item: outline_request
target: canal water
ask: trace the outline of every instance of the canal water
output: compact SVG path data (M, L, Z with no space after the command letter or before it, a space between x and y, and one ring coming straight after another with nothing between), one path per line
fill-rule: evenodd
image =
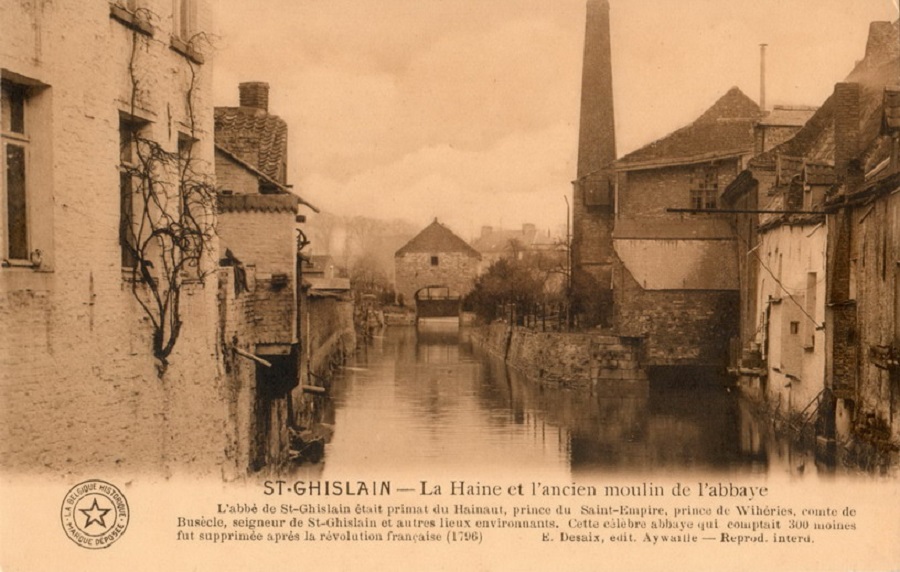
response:
M403 473L438 475L484 474L488 471L563 479L610 474L683 476L690 473L742 475L779 473L805 479L817 471L812 457L795 449L791 443L774 438L770 425L755 417L751 406L721 380L684 377L678 380L651 378L649 393L594 396L587 391L540 387L481 349L467 328L440 326L388 327L358 351L356 358L334 378L330 399L325 402L324 422L334 425L333 437L326 447L323 463L297 468L306 477L324 478Z

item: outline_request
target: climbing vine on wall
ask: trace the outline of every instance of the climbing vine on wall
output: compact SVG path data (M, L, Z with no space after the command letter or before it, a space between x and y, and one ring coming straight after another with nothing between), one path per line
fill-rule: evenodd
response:
M211 262L214 248L216 193L209 163L195 156L197 125L195 110L197 95L197 64L188 57L183 57L185 86L174 93L183 94L185 114L184 127L168 145L161 143L151 135L146 123L136 119L138 111L160 86L152 75L152 59L144 58L159 41L134 29L131 35L131 50L129 62L130 92L130 117L122 121L120 139L122 145L120 241L124 266L131 270L131 291L152 327L152 351L158 362L159 376L164 374L184 326L183 297L187 284L202 284L215 267ZM144 22L158 21L159 17L145 9L139 9L133 16ZM208 42L204 35L198 34L185 43L189 50L195 50L197 42ZM168 140L172 140L172 108L167 106L169 117ZM145 59L150 60L146 66L141 66Z

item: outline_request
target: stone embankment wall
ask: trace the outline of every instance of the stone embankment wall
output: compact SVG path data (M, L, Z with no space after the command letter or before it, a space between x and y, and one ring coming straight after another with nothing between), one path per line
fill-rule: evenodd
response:
M488 352L505 359L510 366L524 373L532 380L562 387L588 388L596 392L615 391L618 395L623 391L634 391L642 393L647 391L647 375L644 369L641 343L640 339L590 333L539 332L520 327L511 327L506 324L500 323L476 329L476 334Z
M315 375L321 379L329 377L332 369L344 360L347 355L353 352L356 344L356 335L353 320L354 305L352 299L330 296L307 295L302 298L301 325L302 350L300 375L302 383L317 384ZM314 376L307 381L307 366Z

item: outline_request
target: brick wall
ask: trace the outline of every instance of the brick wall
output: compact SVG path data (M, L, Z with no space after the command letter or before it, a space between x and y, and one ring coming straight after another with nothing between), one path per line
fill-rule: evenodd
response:
M615 315L616 333L626 336L644 337L647 364L652 366L673 365L695 365L726 366L730 339L737 334L739 305L739 295L738 291L696 290L645 290L638 285L621 263L617 263L615 271L616 287L614 291L616 316Z
M258 176L249 171L221 153L217 150L215 156L215 170L216 174L217 188L222 191L230 191L238 193L257 193L259 190L259 180Z
M858 358L856 421L859 426L880 425L888 427L894 439L900 439L900 424L897 413L900 409L900 373L895 365L892 371L878 355L888 353L900 354L900 269L897 263L900 258L900 197L894 194L882 196L874 205L856 207L849 216L854 221L858 221L852 232L860 234L855 242L857 249L850 256L855 259L856 319L856 342L852 347L859 353L854 356ZM853 365L851 359L845 364L837 363L836 368L842 365L846 368ZM868 215L863 219L862 215L868 211ZM843 327L853 327L846 323Z
M234 475L226 434L230 417L216 341L216 281L186 287L182 301L184 329L164 377L158 377L151 349L151 330L122 276L118 235L119 199L119 113L129 111L130 93L127 69L133 32L111 17L108 2L16 3L3 8L4 34L0 36L0 58L5 69L48 85L41 93L40 117L34 125L42 130L33 142L49 160L30 167L46 178L41 212L32 212L34 223L52 227L56 240L40 246L52 262L39 271L23 268L0 268L0 409L0 455L4 469L26 472L45 471L60 475L108 471ZM172 3L165 0L147 0L146 4L157 14L155 39L141 44L134 64L140 81L140 112L149 120L146 132L171 152L176 150L178 133L187 121L184 96L191 72L185 57L169 48ZM211 66L197 66L195 167L211 175L213 158L212 143ZM209 15L205 1L198 10L200 28L209 29Z
M826 347L824 330L818 328L825 322L826 300L825 259L826 229L819 224L811 222L807 224L785 224L760 231L758 253L768 267L778 278L778 283L765 269L760 273L757 286L757 306L762 309L768 308L768 318L756 316L756 342L765 349L768 366L767 398L783 410L801 411L825 386L825 361ZM815 273L814 288L809 288L809 273ZM791 322L796 323L796 332L791 327Z
M415 292L424 286L448 286L453 294L464 296L471 291L479 271L480 259L467 254L455 252L446 252L424 253L414 252L395 257L395 278L398 294L402 294L406 303L411 304L414 299ZM430 261L434 255L438 258L438 265L433 266Z
M666 208L691 208L690 195L695 169L705 165L686 165L624 172L620 174L617 212L622 216L633 218L659 217L673 219L680 219L682 215L667 213ZM739 173L739 163L737 159L716 161L718 180L718 188L720 195ZM697 219L696 224L701 227L705 222Z
M296 271L296 248L295 213L289 210L267 211L243 210L239 212L220 212L217 229L220 239L220 251L224 253L225 248L229 248L238 259L245 264L255 265L258 278L265 279L276 273L283 273L293 277Z
M301 375L305 375L307 359L311 372L323 377L329 374L329 365L342 358L350 353L356 345L356 337L353 319L353 300L329 296L313 296L304 296L302 332L303 345Z

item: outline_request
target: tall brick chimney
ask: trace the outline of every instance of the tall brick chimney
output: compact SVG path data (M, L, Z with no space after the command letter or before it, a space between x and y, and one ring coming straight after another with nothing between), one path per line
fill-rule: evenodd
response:
M898 52L898 48L896 36L891 22L883 21L874 21L870 25L866 48L866 59L888 60L891 56L896 56Z
M834 91L835 114L834 125L835 151L835 172L839 181L845 180L848 192L856 190L857 185L862 183L862 175L861 170L856 160L860 151L860 87L858 83L845 83L836 83Z
M609 6L608 0L587 0L587 11L581 96L581 108L577 176L579 178L596 171L616 159L616 149L613 98Z
M259 109L264 111L268 111L268 106L269 84L264 82L244 82L239 84L240 104L241 107L249 107Z

